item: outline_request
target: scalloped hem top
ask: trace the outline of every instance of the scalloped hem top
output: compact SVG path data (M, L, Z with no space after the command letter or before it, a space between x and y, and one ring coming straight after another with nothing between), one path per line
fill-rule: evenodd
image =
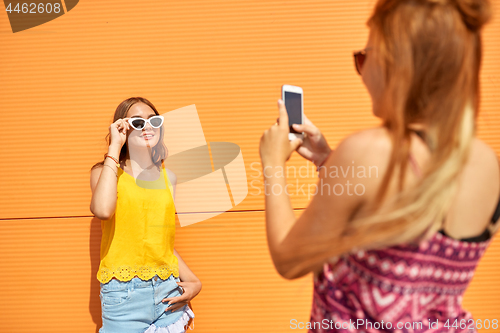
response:
M128 281L136 276L143 280L147 280L158 274L162 279L172 274L178 278L178 261L174 253L175 229L175 209L171 185L162 161L162 171L159 178L154 181L140 181L118 167L117 196L115 214L109 219L101 221L102 236L100 251L100 263L96 278L102 283L106 283L114 277L122 281Z

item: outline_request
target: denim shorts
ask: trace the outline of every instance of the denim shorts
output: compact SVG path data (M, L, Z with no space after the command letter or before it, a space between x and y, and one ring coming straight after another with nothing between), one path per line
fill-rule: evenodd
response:
M135 277L131 280L125 282L113 279L106 284L100 283L100 294L103 326L100 328L99 333L143 333L151 327L156 328L166 327L176 322L181 328L185 325L178 320L187 316L185 312L193 313L186 304L174 312L169 310L165 311L168 306L168 302L163 303L162 300L167 297L173 297L181 295L181 288L176 284L181 280L171 275L165 280L157 276L145 281Z

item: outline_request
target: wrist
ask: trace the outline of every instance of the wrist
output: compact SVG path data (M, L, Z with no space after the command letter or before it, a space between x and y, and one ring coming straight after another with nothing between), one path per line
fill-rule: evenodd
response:
M107 155L111 156L119 160L119 157L121 149L122 148L117 145L110 145L108 149Z
M317 172L319 169L319 168L323 166L326 162L333 151L329 148L328 152L326 152L323 154L321 159L318 159L318 163L315 163L317 167Z
M196 283L196 292L194 296L194 297L198 295L202 288L202 284L201 281L197 280L199 281L194 282Z
M284 164L276 163L266 163L262 165L262 169L264 177L265 178L276 178L276 172L278 172L283 175L283 170L285 169L285 165Z
M108 150L109 152L110 150L119 152L120 151L122 147L121 145L112 143L112 144L109 145Z

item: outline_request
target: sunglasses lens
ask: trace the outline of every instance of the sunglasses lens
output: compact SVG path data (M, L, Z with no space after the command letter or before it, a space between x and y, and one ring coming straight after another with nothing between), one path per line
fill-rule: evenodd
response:
M135 119L131 122L132 126L136 129L140 129L139 130L143 128L144 128L145 124L145 121L142 119Z
M150 117L150 122L152 126L152 127L157 128L161 126L163 122L163 119L160 117L152 117L151 119Z
M356 68L359 74L361 75L361 71L363 66L366 59L366 55L362 53L356 53L355 56L355 62Z
M361 70L363 66L366 59L366 55L364 54L360 54L358 57L358 61L360 69Z

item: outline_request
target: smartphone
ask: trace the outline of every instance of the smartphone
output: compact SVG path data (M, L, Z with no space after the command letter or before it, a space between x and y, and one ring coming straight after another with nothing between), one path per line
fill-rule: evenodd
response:
M303 91L301 87L289 85L282 85L282 101L283 99L288 114L290 131L289 136L289 140L293 140L297 138L303 139L303 132L299 132L295 130L292 126L292 124L303 124Z

